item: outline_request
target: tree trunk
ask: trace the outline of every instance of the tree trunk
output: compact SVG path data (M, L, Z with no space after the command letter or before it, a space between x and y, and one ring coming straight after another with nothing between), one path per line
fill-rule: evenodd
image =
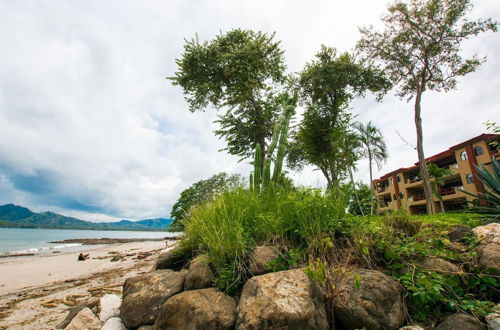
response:
M445 213L444 203L443 203L442 199L439 200L440 204L441 212L444 213Z
M364 214L362 206L358 196L356 192L356 188L354 180L352 171L352 167L349 167L349 173L351 182L353 186L354 191L354 195L360 209L361 215L364 216Z
M425 160L423 145L422 118L421 120L421 97L423 92L423 88L417 91L415 102L415 121L417 137L417 148L420 171L422 175L424 192L426 200L427 210L427 214L435 214L434 204L429 174Z
M370 191L372 202L371 200L370 207L370 215L373 215L373 201L375 198L373 190L373 184L372 165L372 159L370 150L368 150L369 162L369 167L370 185Z

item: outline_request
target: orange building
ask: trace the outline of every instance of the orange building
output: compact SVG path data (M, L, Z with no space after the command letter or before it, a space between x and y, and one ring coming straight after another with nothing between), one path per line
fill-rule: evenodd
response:
M464 190L476 195L482 188L481 182L476 178L477 173L474 165L491 170L492 157L499 159L499 153L500 134L483 134L451 147L447 150L426 159L427 163L433 163L442 168L449 168L453 174L445 178L445 182L440 192L445 210L455 210L467 207L474 197L466 194L459 190ZM411 214L422 214L427 212L426 202L423 189L422 181L420 177L418 163L414 166L399 169L386 174L380 178L373 181L372 185L379 203L379 212L382 212L404 208ZM435 209L440 210L439 201L434 195Z

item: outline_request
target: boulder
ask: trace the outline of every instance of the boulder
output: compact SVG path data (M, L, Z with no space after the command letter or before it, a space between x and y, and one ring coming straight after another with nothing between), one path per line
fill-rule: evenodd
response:
M280 256L280 252L278 248L271 246L257 246L253 251L251 255L249 268L249 272L254 275L261 275L269 271L269 263L276 260Z
M153 330L154 328L154 326L150 325L146 325L148 326L142 326L137 329L139 330Z
M84 329L93 330L99 330L101 327L101 323L99 320L92 312L88 307L85 307L74 317L65 329L68 330L80 330Z
M207 255L200 255L193 260L190 265L189 269L186 274L184 285L184 290L193 290L206 288L212 286L212 283L215 277L214 273L209 265Z
M448 233L449 240L452 242L460 242L464 241L468 237L472 236L473 232L470 226L465 226L459 225L461 226L456 226L451 229Z
M428 270L430 270L442 273L459 273L463 271L457 266L443 259L435 257L427 257L417 263L422 268Z
M307 277L302 269L295 269L256 276L248 280L244 286L239 302L237 330L252 329L328 329L329 327L326 314L324 296L318 285Z
M489 314L485 317L486 322L488 326L489 330L500 330L500 303L496 308L497 311L493 313Z
M448 317L436 327L436 330L459 330L457 329L464 330L486 330L486 326L483 325L478 319L466 314L456 314Z
M179 329L202 330L208 329L213 330L225 330L233 329L236 321L236 303L233 298L213 288L206 289L186 291L172 297L165 302L159 314L154 327L156 329Z
M112 294L107 294L100 298L99 303L99 311L100 309L99 317L100 321L104 323L109 319L115 317L119 316L121 302L121 298L116 295Z
M479 226L473 229L473 233L479 238L483 240L484 243L494 242L500 244L500 224L496 223L492 223L483 226Z
M189 255L189 253L183 248L178 246L173 248L166 252L161 254L158 258L155 267L156 270L161 269L169 269L178 270L182 269Z
M492 242L480 248L480 252L479 265L488 272L496 275L500 275L500 244Z
M421 326L417 325L412 325L410 326L404 326L398 329L401 330L427 330Z
M102 330L127 330L122 321L119 317L111 317L105 322L101 329Z
M182 291L184 283L185 272L176 272L172 270L158 270L154 272L130 278L126 280L123 288L123 300L120 309L120 317L127 328L136 328L145 325L150 325L154 323L163 303L172 296Z
M361 269L344 275L338 282L334 294L333 305L336 320L344 327L348 329L362 328L371 329L397 329L405 322L405 307L403 299L403 288L396 280L378 271Z

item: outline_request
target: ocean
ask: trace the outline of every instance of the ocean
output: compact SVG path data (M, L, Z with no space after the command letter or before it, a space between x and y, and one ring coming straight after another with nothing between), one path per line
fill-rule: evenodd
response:
M51 243L47 243L50 241L57 241L69 239L86 238L158 238L169 237L179 235L176 233L165 232L137 231L110 231L88 230L41 229L9 228L0 228L0 255L9 254L36 253L51 253L55 251L77 250L84 249L81 244L73 243L69 244Z

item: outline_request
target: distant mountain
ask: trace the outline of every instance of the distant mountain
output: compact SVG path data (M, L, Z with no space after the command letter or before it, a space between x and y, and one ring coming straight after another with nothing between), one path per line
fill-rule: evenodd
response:
M53 212L36 213L26 208L12 204L0 205L0 227L27 228L65 229L111 230L131 230L160 231L167 230L172 222L172 219L161 218L141 220L137 221L125 220L114 222L101 222L97 223L64 216Z

